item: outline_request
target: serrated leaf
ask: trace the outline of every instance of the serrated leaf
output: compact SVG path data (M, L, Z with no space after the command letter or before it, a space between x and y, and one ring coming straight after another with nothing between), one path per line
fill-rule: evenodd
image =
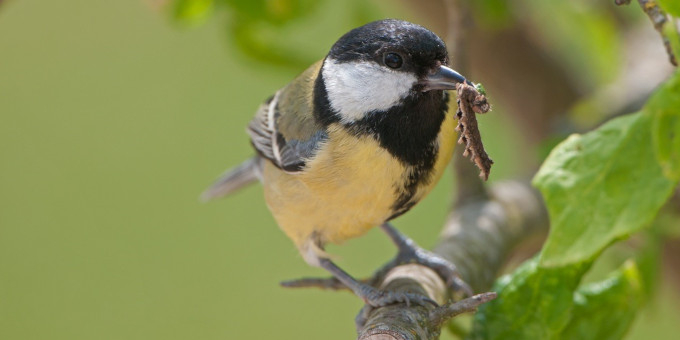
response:
M554 267L591 260L609 244L638 230L650 222L668 198L677 182L666 177L656 159L652 139L652 116L637 113L611 120L596 130L584 135L572 135L552 152L534 178L534 185L540 189L547 203L551 221L551 231L542 251L540 261L542 265Z
M642 304L644 295L640 273L634 262L628 261L609 278L603 281L587 285L579 289L574 295L574 304L572 312L572 319L562 332L561 338L565 339L596 340L610 340L621 339L630 327L638 310Z

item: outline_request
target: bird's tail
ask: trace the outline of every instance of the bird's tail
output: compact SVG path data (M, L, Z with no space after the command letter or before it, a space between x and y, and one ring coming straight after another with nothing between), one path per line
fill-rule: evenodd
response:
M226 196L256 181L261 178L261 158L257 156L245 161L235 168L230 169L225 172L207 189L200 196L201 200L205 202Z

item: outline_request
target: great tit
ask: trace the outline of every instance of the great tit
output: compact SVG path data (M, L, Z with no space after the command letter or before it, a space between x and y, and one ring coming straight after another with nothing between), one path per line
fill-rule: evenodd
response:
M292 240L307 263L325 269L371 306L380 306L399 301L428 301L417 295L380 291L356 280L334 264L324 250L326 243L338 243L365 233L374 226L381 226L399 246L401 252L409 253L419 262L431 265L451 283L456 267L415 247L414 243L386 223L406 212L428 194L440 178L450 160L456 141L454 110L449 112L450 90L455 89L456 83L467 82L464 77L447 66L448 60L446 45L436 34L421 26L404 21L389 19L372 22L349 31L336 42L322 61L316 63L264 102L247 128L252 145L257 155L223 174L202 196L206 200L222 197L258 179L263 183L266 203L281 229Z

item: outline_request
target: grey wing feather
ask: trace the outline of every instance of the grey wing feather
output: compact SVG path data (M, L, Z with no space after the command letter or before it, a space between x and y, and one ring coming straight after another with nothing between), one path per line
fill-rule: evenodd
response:
M276 94L263 103L253 119L251 121L248 127L247 131L251 138L251 141L255 149L264 157L271 160L276 160L277 158L274 152L275 144L273 137L275 134L275 127L273 115L273 107L278 99L279 91ZM270 111L272 114L270 117Z
M225 196L261 178L264 161L271 161L272 164L289 173L298 173L303 171L308 160L312 159L328 137L327 130L314 118L314 111L313 98L311 92L297 91L295 89L314 89L316 76L321 68L322 62L317 62L305 71L288 85L267 100L259 109L249 125L247 131L251 138L252 143L259 155L226 172L209 188L201 196L204 201L215 199Z
M262 157L269 159L278 167L289 173L296 173L303 170L307 160L313 157L323 141L327 138L327 132L323 129L317 129L316 123L312 120L301 120L296 122L298 126L307 126L314 132L305 138L297 139L286 135L279 123L279 119L296 119L296 115L291 113L279 112L278 103L281 90L262 105L248 127L248 131L253 145Z
M261 177L261 158L256 156L243 162L243 163L236 167L228 170L224 173L206 190L201 195L201 200L205 202L223 197L254 182L259 180Z
M302 141L292 139L285 142L285 146L280 149L280 167L288 172L295 172L302 171L306 163L306 161L314 155L318 149L321 142L327 138L327 133L321 129L315 133L310 139Z

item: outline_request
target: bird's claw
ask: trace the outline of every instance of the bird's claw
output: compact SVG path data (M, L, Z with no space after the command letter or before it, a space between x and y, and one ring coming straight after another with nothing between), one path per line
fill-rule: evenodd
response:
M368 305L372 307L381 307L392 304L399 303L405 303L408 307L412 304L423 305L430 304L434 306L439 306L435 301L426 296L412 293L396 292L377 289L365 283L371 280L364 280L354 291L356 295L360 298ZM329 278L306 278L283 281L279 285L288 288L309 288L313 287L317 288L335 290L352 290L340 282L335 278L331 277Z
M447 260L436 254L420 247L413 240L402 234L398 230L388 223L384 223L381 227L388 235L392 240L398 249L398 253L396 257L388 266L397 266L402 264L415 263L428 267L435 271L446 283L447 287L451 289L454 295L461 293L468 297L472 296L473 292L469 285L462 280L455 265Z
M447 286L455 294L461 293L467 297L473 296L473 292L471 288L460 276L456 266L447 260L434 253L421 248L414 244L413 243L412 248L404 251L402 249L397 257L397 262L406 263L416 263L430 268L436 272L441 278L445 280Z
M282 287L291 288L316 288L332 290L343 290L349 288L343 284L337 279L334 277L328 277L326 278L304 278L281 281L280 284Z
M473 292L469 285L461 279L455 266L448 261L433 253L415 246L415 248L409 248L405 250L401 250L395 259L377 271L373 277L359 281L369 287L380 284L380 283L388 271L397 266L409 263L416 263L432 269L444 280L447 286L455 294L461 293L468 297L473 296ZM329 277L325 278L304 278L282 281L280 285L287 288L317 288L331 290L348 290L350 289L334 277ZM399 300L395 299L396 302L407 302L403 299Z
M424 295L417 294L382 290L366 285L362 285L359 290L360 291L355 292L366 304L372 307L381 307L392 304L400 303L404 303L408 306L415 304L423 306L430 304L436 307L438 305L435 301Z

